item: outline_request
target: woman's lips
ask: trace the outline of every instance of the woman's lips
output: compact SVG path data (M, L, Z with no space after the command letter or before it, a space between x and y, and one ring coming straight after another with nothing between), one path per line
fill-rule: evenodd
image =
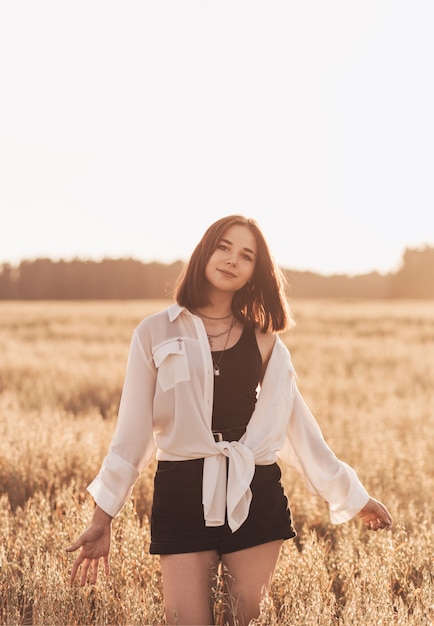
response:
M225 276L232 278L236 278L236 275L231 272L228 271L223 269L219 269L218 271Z

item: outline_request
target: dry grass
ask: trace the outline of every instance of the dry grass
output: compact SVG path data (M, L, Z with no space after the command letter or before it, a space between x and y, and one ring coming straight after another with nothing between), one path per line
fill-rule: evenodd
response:
M277 570L270 598L264 598L260 624L289 626L426 625L434 623L433 505L434 477L434 302L295 301L292 308L298 325L284 337L291 350L299 378L300 387L336 454L354 466L371 494L388 504L396 522L392 533L367 533L356 520L335 528L328 523L326 504L308 494L295 473L284 469L284 477L298 533L297 539L286 543ZM65 554L64 547L81 532L91 515L93 506L84 489L97 471L112 434L132 329L141 318L166 304L162 302L38 303L4 303L0 303L0 623L5 624L164 624L158 557L148 555L149 534L148 517L152 491L152 465L138 481L133 498L115 523L111 578L101 577L96 587L69 587L67 580L73 556Z

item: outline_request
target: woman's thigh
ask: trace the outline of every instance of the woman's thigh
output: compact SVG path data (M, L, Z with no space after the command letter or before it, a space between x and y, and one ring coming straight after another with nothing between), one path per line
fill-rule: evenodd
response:
M221 560L225 569L225 583L228 596L227 603L236 613L240 626L246 625L253 619L258 617L260 609L260 603L263 595L269 591L273 575L283 541L279 539L242 550L221 555Z
M212 589L215 585L219 560L217 551L212 550L200 552L179 554L160 555L162 573L164 604L168 624L198 624L202 625L213 624L213 612Z

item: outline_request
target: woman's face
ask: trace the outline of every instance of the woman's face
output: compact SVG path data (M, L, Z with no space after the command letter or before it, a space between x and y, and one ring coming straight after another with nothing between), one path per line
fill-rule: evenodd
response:
M208 282L214 289L234 293L240 289L252 278L255 267L257 252L257 247L255 237L247 226L241 225L233 225L226 230L218 243L205 268L205 275Z

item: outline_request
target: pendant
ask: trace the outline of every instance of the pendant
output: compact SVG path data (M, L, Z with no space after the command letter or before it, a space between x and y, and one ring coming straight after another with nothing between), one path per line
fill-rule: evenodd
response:
M220 370L218 365L214 365L214 376L219 376L220 374Z

